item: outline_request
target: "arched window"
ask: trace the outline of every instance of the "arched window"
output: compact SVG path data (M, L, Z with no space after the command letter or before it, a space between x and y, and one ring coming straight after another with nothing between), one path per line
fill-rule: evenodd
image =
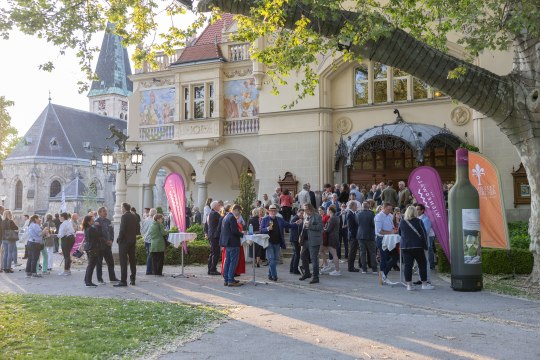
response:
M120 113L120 118L122 121L124 117L123 113Z
M16 210L20 210L22 209L23 191L23 185L21 181L20 180L16 183L15 192L15 208Z
M52 197L54 197L58 195L61 191L61 185L59 181L57 180L55 180L51 183L50 188L50 192L49 196Z

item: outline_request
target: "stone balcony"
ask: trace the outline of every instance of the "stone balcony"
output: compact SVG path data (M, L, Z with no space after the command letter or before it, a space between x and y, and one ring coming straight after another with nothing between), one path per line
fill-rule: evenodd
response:
M258 134L259 130L259 118L255 118L228 120L216 118L212 119L207 119L180 121L173 124L149 125L139 125L139 141L177 141L183 145L186 150L208 148L214 147L222 141L223 137L250 135Z

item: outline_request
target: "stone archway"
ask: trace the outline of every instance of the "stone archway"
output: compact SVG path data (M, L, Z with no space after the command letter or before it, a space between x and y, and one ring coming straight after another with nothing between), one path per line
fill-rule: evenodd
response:
M197 204L197 193L195 184L191 179L194 168L190 161L176 154L166 154L155 161L148 173L148 184L143 184L143 208L160 207L166 212L168 208L168 204L163 189L164 180L168 174L174 172L179 174L184 180L186 197L190 205Z
M255 189L258 190L257 171L254 163L244 154L238 151L231 150L219 153L213 156L207 163L203 170L203 176L205 180L206 190L207 197L224 201L233 202L239 194L239 179L241 173L249 168L253 174L255 181Z

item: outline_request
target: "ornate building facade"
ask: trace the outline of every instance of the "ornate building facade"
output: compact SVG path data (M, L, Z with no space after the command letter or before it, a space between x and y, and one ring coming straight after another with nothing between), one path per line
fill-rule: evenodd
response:
M528 206L514 207L512 169L519 167L520 160L510 143L490 119L486 118L400 70L371 62L353 63L321 55L316 66L320 81L315 95L301 100L293 109L284 110L283 106L296 99L295 81L301 74L292 75L288 85L281 86L279 95L272 94L271 86L265 83L265 67L249 58L249 45L230 41L230 35L236 31L236 25L231 15L224 15L222 19L208 26L196 40L172 56L158 55L159 69L141 68L132 77L134 90L131 96L128 123L129 143L140 145L146 156L141 172L131 178L127 185L127 199L140 208L155 206L154 191L158 172L176 172L184 176L187 194L201 207L208 196L233 202L238 194L239 174L248 168L253 172L258 195L273 193L280 176L290 171L300 183L310 183L313 189L321 188L324 183L351 182L367 186L382 180L406 181L413 168L421 164L435 166L444 181L453 181L455 172L454 150L461 142L475 145L498 165L502 178L505 203L510 219L528 217ZM507 73L511 67L511 54L486 54L477 59L477 64L497 73ZM449 43L450 52L457 56L465 56L458 44ZM260 38L254 46L265 46Z

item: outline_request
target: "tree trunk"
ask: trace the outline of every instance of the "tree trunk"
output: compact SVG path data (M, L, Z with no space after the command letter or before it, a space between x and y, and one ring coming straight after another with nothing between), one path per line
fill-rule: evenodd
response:
M531 216L529 220L529 234L531 238L530 249L533 253L534 257L534 263L533 270L529 280L536 284L540 284L540 166L540 138L534 138L522 143L518 148L522 163L527 171L527 175L529 183L531 196Z
M350 51L365 58L397 68L414 76L449 95L454 99L484 114L494 120L502 131L516 148L520 156L528 177L531 195L531 217L529 221L530 248L534 255L534 268L530 278L535 284L540 284L540 39L526 39L526 34L520 34L515 44L515 64L513 73L507 76L499 76L484 69L444 53L416 39L401 29L395 29L389 36L366 42L363 46L353 45ZM300 7L294 5L285 9L288 15L284 27L293 29L296 20L303 16L311 20L313 30L326 37L337 37L347 21L356 21L361 24L362 14L342 10L330 14L325 19L321 19L312 14L308 5ZM250 8L256 5L254 0L200 0L199 10L208 10L210 6L218 6L222 11L249 16ZM466 70L465 74L456 79L448 79L448 72L462 65Z

